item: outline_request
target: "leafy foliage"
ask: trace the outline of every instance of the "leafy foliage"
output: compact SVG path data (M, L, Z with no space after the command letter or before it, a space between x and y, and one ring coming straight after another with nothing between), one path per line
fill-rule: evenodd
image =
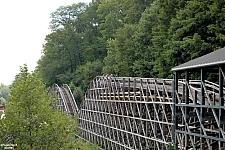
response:
M217 29L223 21L219 19L223 10L221 7L220 2L215 2L211 1L203 2L189 1L185 7L177 12L177 17L171 21L170 33L174 33L171 39L170 43L171 43L170 47L171 51L171 55L175 58L173 64L175 65L180 64L208 53L218 49L224 46L224 42L222 42L220 37L223 36L223 32L224 28ZM214 11L220 9L217 16Z
M13 141L17 145L19 149L70 149L78 147L74 139L74 134L76 130L77 123L72 117L68 116L64 113L53 109L52 104L54 103L54 99L49 95L47 93L45 86L37 75L38 74L28 72L26 65L21 68L20 72L17 76L11 87L11 94L9 97L9 101L7 104L7 111L4 119L0 120L0 143L5 142L4 135L12 135ZM78 142L84 145L87 145L83 142Z
M115 60L116 60L115 71L117 73L121 75L119 76L133 76L132 68L134 60L135 60L134 53L135 49L133 41L133 34L136 30L137 25L125 24L123 28L119 28L116 33L115 37L116 37L114 44L115 44L115 49L116 53ZM125 56L127 57L124 57Z
M5 84L0 84L0 99L1 97L5 99L3 100L7 100L7 96L11 93L10 92L9 86L3 85Z
M80 86L82 90L86 90L87 87L91 81L92 80L97 76L101 75L102 67L102 63L98 60L93 62L88 62L84 65L80 66L76 71L77 72L75 73L80 75L76 77L74 82L77 83L74 85L80 85Z
M173 67L216 50L225 46L225 22L224 18L225 10L225 1L169 0L94 0L88 5L81 3L61 7L51 14L52 20L50 27L53 32L46 36L46 42L43 47L43 57L39 60L37 68L44 82L49 86L55 83L59 84L66 83L73 83L75 87L80 87L83 94L90 82L95 76L102 73L109 74L115 73L121 76L133 76L163 78L172 78L170 70Z
M0 99L0 105L1 103L4 107L5 109L7 101L2 97Z
M73 91L73 94L75 99L78 106L79 107L84 97L84 94L81 88L79 87L75 87Z

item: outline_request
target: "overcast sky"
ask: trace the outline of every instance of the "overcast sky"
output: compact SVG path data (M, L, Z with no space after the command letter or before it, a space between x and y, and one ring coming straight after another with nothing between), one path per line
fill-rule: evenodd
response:
M19 73L20 66L24 66L22 65L27 63L29 71L33 71L37 65L36 63L41 57L42 44L44 43L45 36L50 33L49 27L50 17L50 13L54 12L59 6L65 6L70 5L74 3L83 2L89 3L92 0L0 0L0 55L0 83L7 85L11 84L14 79L16 74Z

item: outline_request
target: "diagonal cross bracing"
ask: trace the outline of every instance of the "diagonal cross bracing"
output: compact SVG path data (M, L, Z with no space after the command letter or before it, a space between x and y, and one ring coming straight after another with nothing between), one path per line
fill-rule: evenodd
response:
M56 91L58 98L58 108L64 111L71 115L79 114L79 126L81 137L99 145L105 149L114 150L133 149L144 150L148 149L157 150L165 149L170 144L180 149L211 149L218 150L225 147L225 119L224 115L225 109L222 98L225 90L218 85L208 81L203 81L193 80L187 81L183 79L177 81L177 89L172 79L135 78L127 78L117 77L110 78L100 77L96 77L91 83L85 94L85 97L79 110L68 86L59 87L56 83L49 92Z
M170 143L180 149L189 149L212 148L216 149L215 145L216 141L225 142L224 135L224 126L221 126L221 123L225 123L224 117L218 117L218 109L225 109L225 106L218 106L219 88L217 84L206 81L202 85L201 81L195 80L190 81L180 80L178 82L178 87L174 94L178 101L175 104L172 99L173 93L173 79L132 78L112 77L114 78L96 77L90 85L85 95L82 107L80 108L79 121L80 122L79 127L81 131L82 137L95 143L101 146L105 149L136 149L140 150L149 149L165 149ZM200 105L201 93L200 85L204 88L205 101L204 105ZM186 98L186 104L184 99L186 90L190 91ZM173 141L173 135L175 132L177 146ZM177 116L177 121L174 125L173 116ZM176 112L173 111L174 105L176 108ZM200 110L204 110L204 115ZM173 130L175 126L178 126L175 130Z
M82 133L83 138L91 141L101 146L106 149L138 149L142 150L147 149L156 149L160 150L164 148L172 142L172 125L173 127L172 118L172 79L170 80L138 78L109 78L97 77L91 83L85 97L85 103L80 110L79 120L82 122L79 127Z

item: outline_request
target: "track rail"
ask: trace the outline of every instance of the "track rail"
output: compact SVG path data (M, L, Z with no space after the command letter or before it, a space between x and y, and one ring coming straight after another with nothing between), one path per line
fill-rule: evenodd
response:
M75 114L79 114L79 127L82 138L99 145L105 149L112 150L120 150L124 149L135 150L148 150L146 149L157 150L165 149L170 145L176 146L180 149L199 149L201 148L218 150L225 147L225 118L223 115L225 111L225 107L220 105L219 88L217 84L207 81L191 80L187 82L184 80L179 80L177 90L174 91L174 79L133 78L118 77L108 78L100 76L95 78L90 84L81 105L79 110L68 86L64 84L61 88L56 84L53 85L51 90L56 92L58 99L58 108L70 115L74 116ZM204 98L204 104L202 104L202 98ZM186 97L187 90L189 94ZM173 102L176 97L177 101ZM225 88L222 92L225 93ZM175 123L175 117L177 118Z
M181 149L199 149L203 143L206 149L219 149L219 147L215 146L219 141L224 142L224 127L221 126L225 120L225 118L218 116L218 109L225 109L218 106L219 100L218 91L219 87L217 84L206 81L203 83L197 80L188 81L188 83L184 80L179 80L178 85L178 90L173 94L173 79L134 78L125 78L119 77L115 78L97 77L91 82L85 95L85 99L82 103L79 115L79 129L80 127L82 137L99 145L106 149L136 149L140 150L151 149L164 149L171 144L178 143L178 147ZM199 87L203 84L204 90L205 104L201 105L201 90ZM189 90L188 105L185 101L185 90ZM173 103L173 96L177 96L178 101L177 103ZM178 117L178 122L174 122L174 117ZM174 130L174 126L178 126L178 130ZM203 112L200 108L205 107ZM200 115L205 117L203 119ZM184 110L188 108L188 111Z
M52 88L50 89L49 93L53 94L54 92L57 96L57 100L58 99L57 103L57 107L58 109L66 112L68 116L69 115L74 116L74 115L79 113L79 109L78 108L75 100L71 92L69 86L65 84L61 87L60 88L57 84L53 84Z

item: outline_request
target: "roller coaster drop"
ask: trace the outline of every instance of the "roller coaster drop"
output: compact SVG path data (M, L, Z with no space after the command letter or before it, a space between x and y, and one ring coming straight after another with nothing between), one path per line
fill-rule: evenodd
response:
M211 149L220 150L224 148L225 138L224 133L225 129L224 102L221 105L221 97L224 93L224 88L221 95L221 87L218 85L205 80L192 80L164 79L142 78L132 78L124 77L108 78L100 76L95 78L90 84L79 110L69 88L65 84L62 88L54 84L51 91L56 91L59 99L58 104L59 109L65 111L70 115L79 114L79 126L81 137L98 145L105 149L111 150L124 149L136 149L141 150L156 149L161 150L171 145L179 149Z

